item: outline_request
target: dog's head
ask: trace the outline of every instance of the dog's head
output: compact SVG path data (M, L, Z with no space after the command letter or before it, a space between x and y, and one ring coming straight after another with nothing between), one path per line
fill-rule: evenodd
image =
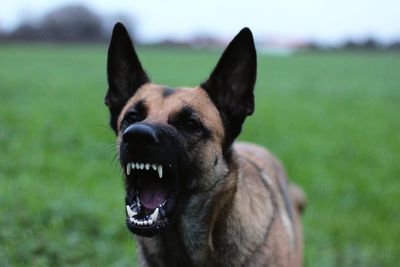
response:
M110 124L117 136L118 155L125 179L127 220L128 228L134 233L144 236L152 236L163 230L181 215L187 203L194 194L199 194L208 190L228 172L227 163L231 145L240 132L242 124L247 116L253 113L254 107L253 89L256 77L256 54L251 30L244 28L230 43L207 81L195 88L178 88L174 89L151 83L137 56L129 36L124 26L118 22L114 28L108 54L107 70L109 88L104 100L110 111Z

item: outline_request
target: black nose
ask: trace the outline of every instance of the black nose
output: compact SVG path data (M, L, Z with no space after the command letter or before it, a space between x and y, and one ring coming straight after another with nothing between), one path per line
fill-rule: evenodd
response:
M141 123L137 123L128 127L124 132L122 137L123 141L124 142L131 146L132 145L150 146L158 144L158 140L156 128L150 125Z

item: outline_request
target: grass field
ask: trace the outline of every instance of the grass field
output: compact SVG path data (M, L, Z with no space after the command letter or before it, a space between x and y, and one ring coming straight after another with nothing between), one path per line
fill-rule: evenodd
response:
M114 136L107 126L108 114L102 100L106 89L105 63L106 46L1 45L0 53L0 266L132 266L135 259L134 243L124 224L123 185L114 157ZM303 221L305 236L305 266L329 267L336 266L399 266L400 255L400 54L378 53L301 53L288 57L260 56L256 97L256 114L248 120L241 138L265 145L282 159L290 176L306 190L308 197L308 206ZM219 52L153 49L145 48L137 50L153 81L171 86L196 85L205 79L219 57Z

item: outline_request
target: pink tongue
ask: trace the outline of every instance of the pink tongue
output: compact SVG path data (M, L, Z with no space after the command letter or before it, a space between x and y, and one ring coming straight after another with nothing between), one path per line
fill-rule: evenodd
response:
M142 179L145 180L140 183L140 187L139 194L140 200L143 206L148 209L154 209L164 202L168 195L169 191L167 186L163 186L161 182L156 182L151 178L149 179Z

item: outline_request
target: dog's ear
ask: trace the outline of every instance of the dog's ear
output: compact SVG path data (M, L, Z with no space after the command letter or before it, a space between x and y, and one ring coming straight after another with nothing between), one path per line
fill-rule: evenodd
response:
M122 109L128 100L136 91L140 87L150 80L142 67L134 48L132 42L126 29L122 23L117 23L114 27L108 51L107 70L109 88L105 97L105 103L108 107L110 111L110 124L113 130L117 133L117 119Z
M254 96L253 91L256 79L257 63L256 52L253 37L250 29L244 28L239 33L231 42L225 50L215 68L211 74L208 80L200 86L206 91L219 111L223 120L226 135L224 147L230 146L234 140L239 135L243 123L246 117L254 112Z

